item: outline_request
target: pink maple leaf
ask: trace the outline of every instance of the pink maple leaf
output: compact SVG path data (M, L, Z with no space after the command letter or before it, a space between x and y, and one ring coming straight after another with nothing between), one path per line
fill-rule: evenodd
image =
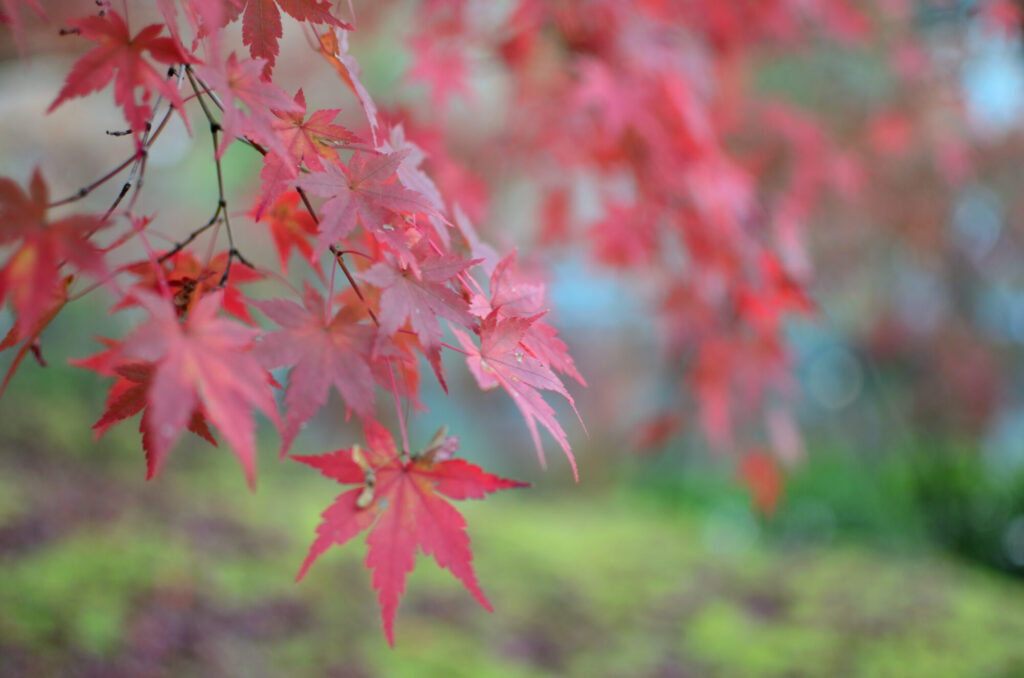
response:
M328 197L322 208L320 232L314 251L317 257L333 243L347 236L360 221L368 232L383 229L394 214L434 214L435 210L428 198L401 186L395 179L396 172L405 156L406 152L377 155L368 155L355 152L347 167L333 163L326 163L324 172L313 172L300 178L298 185L316 196Z
M567 399L575 412L575 402L559 379L546 364L532 354L523 343L524 336L539 316L524 318L519 317L501 318L496 309L481 322L479 348L462 330L452 330L467 355L467 364L481 389L489 390L500 385L511 397L523 416L542 464L546 463L537 425L538 421L554 437L566 455L578 481L578 470L564 431L556 420L554 410L545 402L538 389L554 391Z
M307 283L302 305L284 298L253 302L254 306L276 322L283 329L265 334L255 348L255 353L267 368L291 366L285 398L287 410L282 437L282 455L286 454L301 425L310 419L326 404L329 389L332 384L341 395L347 406L365 419L373 416L374 380L369 360L374 331L372 327L356 323L344 307L328 319L323 297Z
M393 336L407 320L419 339L443 386L444 382L440 361L442 329L438 319L442 318L468 328L475 326L475 319L469 312L468 303L445 284L475 262L450 255L429 255L418 262L418 274L409 267L400 266L389 256L360 274L360 278L382 290L380 302L379 331L374 350L379 350L385 340Z
M229 144L237 137L249 137L266 146L281 158L288 158L289 154L285 145L272 126L277 119L273 112L290 113L299 113L299 106L278 86L262 78L263 59L240 59L232 52L224 62L218 61L196 69L207 84L222 97L224 109L220 124L224 135L217 152L219 158Z

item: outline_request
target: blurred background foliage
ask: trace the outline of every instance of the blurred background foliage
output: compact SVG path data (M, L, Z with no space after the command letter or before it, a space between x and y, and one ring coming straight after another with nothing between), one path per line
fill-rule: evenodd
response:
M509 676L766 677L823 676L1024 676L1024 360L1024 300L1020 240L1024 68L1019 37L981 31L971 2L919 2L917 25L933 49L946 55L946 83L964 103L978 151L975 176L940 210L930 201L928 172L907 156L884 156L874 168L886 189L855 214L840 208L820 219L836 223L811 232L818 268L812 292L821 313L790 325L805 457L786 471L782 496L770 517L755 510L732 462L710 453L688 414L678 432L638 445L636 429L664 389L658 378L655 332L628 281L563 252L551 282L555 318L591 386L575 392L593 436L574 435L583 480L576 486L561 459L540 471L511 403L479 395L457 360L449 364L451 395L424 391L431 413L412 418L411 435L422 442L443 422L462 438L462 454L493 471L532 482L532 489L461 506L470 525L479 577L497 612L488 615L446 574L425 560L412 576L398 617L396 650L386 648L360 545L334 550L298 586L292 582L320 513L337 491L331 484L275 457L276 439L265 430L259 490L249 494L231 456L184 439L160 479L147 484L135 426L128 422L96 442L87 429L102 411L106 385L62 363L99 349L84 337L119 333L132 317L108 317L99 303L79 302L62 313L42 338L49 367L25 364L0 403L0 677L49 676ZM25 65L6 42L0 76L0 168L21 180L41 164L60 195L116 163L124 149L99 136L117 115L100 96L39 119L71 62L40 28L35 43L49 45ZM896 95L886 65L872 52L828 44L798 58L767 58L757 70L756 87L841 121ZM147 191L155 209L192 195L180 213L184 233L216 197L206 147L173 130L154 153ZM392 29L408 16L398 11L353 43L370 87L390 107L415 103L390 97L408 64ZM336 403L337 420L320 420L303 432L295 449L308 454L348 445L359 437ZM237 144L224 160L233 194L246 197L259 166ZM513 226L508 241L529 236L529 215L509 213L517 203L514 185L500 202ZM899 143L897 132L880 128L878 144ZM255 256L272 256L254 235Z

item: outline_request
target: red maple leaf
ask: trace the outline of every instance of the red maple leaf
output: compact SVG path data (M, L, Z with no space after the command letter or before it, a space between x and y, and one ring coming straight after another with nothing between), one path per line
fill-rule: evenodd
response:
M582 385L586 386L586 382L579 373L568 351L567 345L557 337L557 330L537 318L545 313L545 286L541 283L525 279L516 265L516 252L514 250L496 265L490 276L490 302L476 295L472 311L483 318L494 310L500 318L513 317L533 317L534 321L528 327L521 340L523 345L532 356L548 366L575 379Z
M477 262L450 255L429 255L418 262L418 271L399 265L389 256L359 274L360 278L382 290L379 317L380 327L376 345L378 349L386 339L394 335L407 320L423 346L425 353L430 357L438 353L441 345L442 330L438 319L443 318L468 328L475 326L475 319L469 312L468 303L445 284L469 266Z
M296 112L283 112L278 115L279 119L273 126L288 150L291 158L297 163L304 162L311 170L323 171L322 158L336 161L338 156L336 148L358 140L357 136L346 128L332 122L340 112L340 109L328 109L315 111L306 118L307 107L303 91L299 89L294 99L297 108Z
M55 296L62 296L64 291L61 281L60 269L65 262L70 262L80 270L99 275L103 273L102 255L88 240L89 236L104 224L99 217L88 215L73 215L55 222L47 222L48 189L40 172L35 170L27 193L9 178L0 177L0 248L20 241L0 270L0 304L7 298L16 313L19 334L27 336L42 330L36 326L38 320L46 314Z
M280 196L269 209L257 216L258 205L250 215L258 222L267 222L278 256L282 274L287 275L289 258L294 247L319 273L320 267L313 253L313 246L309 238L317 234L317 226L311 215L300 204L300 195L295 191L290 191Z
M300 581L315 560L333 544L342 545L369 527L367 565L373 572L372 585L378 591L385 634L390 644L394 645L393 628L395 615L408 573L413 570L418 549L433 557L440 567L449 569L486 610L492 609L479 586L471 564L472 552L464 518L444 497L451 499L483 498L487 493L528 485L491 474L461 459L444 459L457 448L457 440L439 435L434 445L407 460L402 459L389 432L376 422L368 421L364 428L368 449L357 446L318 456L294 457L299 461L317 469L324 475L341 483L363 485L342 493L323 514L315 539L297 577Z
M255 210L255 217L258 221L268 205L289 188L292 182L299 174L299 167L303 162L312 170L323 171L324 167L321 158L336 162L338 158L336 149L358 140L357 136L345 127L331 123L340 112L339 108L315 111L306 119L306 103L303 91L299 89L294 100L297 110L293 112L275 112L278 118L271 126L281 140L288 154L284 159L276 154L267 154L261 176L263 181L261 198Z
M538 422L553 436L569 459L574 475L578 480L578 470L564 431L556 420L554 411L543 399L538 389L552 390L566 398L575 411L574 401L560 380L545 363L533 355L523 343L524 336L539 316L527 318L514 317L502 319L497 309L481 322L479 349L467 334L455 329L451 330L467 353L467 364L481 389L488 390L500 385L511 397L523 416L542 464L545 458L537 426Z
M557 335L557 329L538 319L530 325L523 337L522 342L527 351L543 363L558 371L571 377L584 387L588 385L575 366L574 362L568 351L568 346Z
M298 105L279 87L261 77L265 59L238 59L233 51L225 61L216 61L197 69L211 89L217 92L223 100L223 113L220 123L224 135L217 152L218 159L230 143L237 137L249 137L267 147L281 158L288 158L289 154L281 139L274 131L273 124L276 120L274 112L292 113L298 111Z
M516 264L516 251L514 250L499 262L490 276L490 309L500 309L502 316L526 317L545 312L545 286L541 283L524 279Z
M113 425L142 411L143 415L140 421L139 430L142 435L142 445L145 452L147 464L147 480L152 479L161 468L166 457L167 448L159 449L153 444L152 425L146 397L153 374L153 365L146 363L128 363L113 369L117 378L111 386L107 399L105 411L93 426L97 440ZM197 406L193 410L188 420L187 429L216 446L217 443L209 429L201 407Z
M229 443L244 469L251 487L255 482L255 425L251 410L258 409L280 426L267 374L249 350L257 331L219 316L222 292L213 292L201 298L189 312L183 323L179 321L176 307L168 300L137 289L133 294L150 315L149 321L141 325L124 341L121 352L124 357L153 363L153 374L146 392L153 454L160 459L188 424L197 407L201 406L207 417Z
M307 21L316 24L331 25L348 30L352 29L351 25L335 17L331 9L331 3L324 0L246 0L236 6L228 6L225 24L235 20L240 12L244 11L242 18L243 43L248 46L252 57L267 60L263 70L263 76L269 79L279 51L278 42L283 35L280 9L300 22Z
M330 198L323 204L320 232L314 251L317 256L327 250L329 245L348 235L360 221L368 231L380 230L397 213L433 215L436 211L427 197L403 187L395 179L395 175L407 152L403 152L368 156L356 151L347 166L326 162L325 171L305 175L298 182L301 187L315 195Z
M180 316L184 316L197 300L211 292L223 289L222 304L224 310L251 325L256 325L247 307L247 299L236 285L264 279L261 274L241 262L233 262L227 283L220 288L220 282L229 258L229 252L223 252L211 258L205 266L189 250L181 250L160 263L162 277L174 295L173 300ZM125 271L138 277L135 287L153 292L160 292L161 284L156 271L149 259L125 267ZM138 304L136 299L129 294L114 306L114 311ZM161 252L156 252L155 256L161 256Z
M69 98L85 96L104 87L114 79L114 101L122 107L131 129L137 134L144 130L151 111L148 101L153 90L167 98L179 111L183 111L184 104L177 90L165 73L157 70L142 57L147 51L153 59L166 65L188 63L193 60L182 51L172 37L157 37L164 27L160 24L152 24L145 27L132 38L125 20L115 11L108 9L103 15L78 19L69 22L82 36L99 44L76 62L57 97L48 109L48 114ZM143 88L140 102L136 94L136 88Z
M351 313L344 307L328 319L324 298L307 283L302 306L290 300L280 299L253 302L254 306L284 328L264 335L253 351L267 368L291 366L285 400L287 411L282 437L282 456L286 453L301 425L313 417L326 403L329 389L332 384L342 396L347 406L365 419L373 416L374 380L369 360L374 331L371 326L354 323Z
M21 347L16 353L9 366L6 374L0 386L0 398L4 392L11 379L26 355L31 351L39 364L45 368L47 364L42 355L39 337L42 332L63 308L68 303L67 289L74 276L66 276L54 290L52 297L48 305L40 314L28 331L24 332L19 323L15 323L0 342L0 353L21 343Z
M788 313L813 314L817 309L801 285L786 272L775 254L763 251L760 258L760 279L757 285L741 286L736 295L736 310L754 328L766 337L777 336L783 316Z
M405 155L397 170L397 177L403 186L424 196L435 209L439 212L444 209L444 200L434 181L429 176L420 166L427 158L427 154L418 145L407 139L402 124L396 124L389 132L388 139L380 144L379 149L389 153L399 152ZM437 232L446 248L449 247L447 230L439 228Z

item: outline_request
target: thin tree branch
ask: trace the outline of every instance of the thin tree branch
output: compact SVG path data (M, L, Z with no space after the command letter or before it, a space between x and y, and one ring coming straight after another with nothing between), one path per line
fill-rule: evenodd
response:
M47 207L52 208L75 202L87 196L93 191L117 175L135 161L137 157L137 152L125 160L116 167L95 181L88 185L81 188L75 193L65 198L50 203Z
M225 195L222 162L218 155L220 135L223 131L220 123L213 115L200 90L200 82L194 74L191 66L185 65L185 72L210 127L217 180L218 194L218 206L211 220L195 231L182 243L165 256L175 253L194 239L202 232L218 222L218 216L222 216L229 243L229 253L224 272L217 285L223 287L229 278L232 263L235 258L250 268L254 268L250 262L243 256L235 244ZM205 94L223 110L212 93L204 84Z

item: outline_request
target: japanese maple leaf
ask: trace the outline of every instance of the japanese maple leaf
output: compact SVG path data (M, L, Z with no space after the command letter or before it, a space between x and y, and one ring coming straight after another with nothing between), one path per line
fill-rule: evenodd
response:
M538 421L554 437L566 455L578 481L578 470L564 431L556 420L554 411L543 399L538 389L555 391L567 399L575 412L574 401L560 380L545 363L530 353L523 343L523 338L539 316L526 318L514 317L502 319L497 309L481 322L479 349L465 332L453 328L453 332L467 354L467 364L482 390L489 390L500 385L511 397L523 416L541 463L546 462L537 426Z
M74 277L69 275L64 278L54 290L48 305L42 311L28 331L23 331L19 323L14 324L0 342L0 353L21 343L21 348L16 352L0 385L0 398L5 391L7 386L26 355L31 351L39 364L45 367L47 364L43 358L39 341L39 336L68 302L67 289Z
M224 310L251 325L256 324L247 307L247 300L237 285L263 279L263 275L241 262L233 262L227 283L223 287L219 285L229 258L229 252L223 252L214 256L205 266L188 250L181 250L160 263L163 279L174 294L173 300L180 316L184 316L196 301L204 295L217 290L223 290L222 303ZM137 287L154 292L160 292L161 283L151 262L147 260L124 267L126 271L138 277ZM138 304L132 295L128 295L112 308L117 310Z
M404 127L400 123L390 130L388 139L380 145L380 149L388 153L400 152L405 154L396 172L398 179L404 187L420 194L438 211L443 210L444 201L437 187L433 181L419 166L427 159L427 154L417 145L406 138ZM441 230L442 237L446 237L445 233Z
M482 318L495 310L500 317L536 317L526 330L521 340L527 351L545 365L570 376L585 386L586 382L577 370L565 343L560 340L555 329L537 318L545 312L545 285L526 280L516 266L516 254L514 250L496 265L490 276L490 301L482 300L477 296L471 310Z
M475 262L450 255L429 255L418 263L418 274L409 267L398 266L388 254L385 258L357 276L381 290L378 339L375 344L375 351L408 320L412 330L418 337L443 386L444 382L440 362L440 353L442 330L438 319L443 318L468 328L474 326L476 320L469 312L468 303L445 284Z
M5 264L0 269L0 303L8 299L17 317L16 325L23 336L32 334L37 322L48 310L55 295L62 293L60 269L65 262L73 264L78 270L100 275L104 272L102 255L88 240L89 236L104 224L99 217L88 215L73 215L54 222L47 222L48 189L40 172L36 170L31 178L28 193L9 178L0 177L0 246L13 246Z
M104 87L114 79L114 101L122 107L131 129L137 134L144 130L151 111L148 102L153 91L162 95L180 111L185 107L177 89L163 71L159 71L142 57L146 51L157 62L169 65L192 62L191 58L182 51L172 37L158 37L163 27L159 24L152 24L145 27L132 37L124 19L115 11L108 9L103 15L76 19L69 22L82 36L99 44L76 62L57 97L46 112L51 112L66 100L87 95ZM137 88L142 88L141 101L136 94Z
M257 221L263 212L277 197L290 188L292 180L298 177L300 164L305 163L308 168L317 171L323 171L322 158L332 161L338 161L337 148L358 140L357 136L343 126L331 123L341 110L331 109L316 111L306 118L306 103L303 91L299 89L294 100L297 110L293 112L275 112L278 118L271 126L281 140L288 155L283 158L275 154L267 154L261 176L263 181L262 195L255 212Z
M483 318L494 310L500 310L502 317L524 317L536 315L545 311L545 285L524 279L516 265L516 250L499 261L490 274L490 299L475 299L473 312Z
M403 187L395 179L396 173L405 156L405 152L369 156L356 151L347 167L333 163L326 163L323 172L316 172L303 176L297 184L314 195L330 198L323 204L320 233L313 252L318 257L333 243L349 234L360 220L368 231L380 230L394 214L434 214L435 210L427 197Z
M128 363L113 369L117 378L111 386L107 399L105 411L93 426L97 440L113 425L138 413L143 412L139 427L147 463L147 480L151 480L161 468L166 457L167 448L157 449L153 443L154 439L150 411L147 407L147 394L153 374L153 365L146 363ZM217 444L210 431L201 407L197 406L192 411L187 424L187 429L216 446Z
M289 258L294 247L318 272L320 269L316 259L313 255L313 246L310 238L317 234L317 226L311 215L300 204L300 196L296 191L290 191L277 198L273 205L260 216L256 216L255 208L252 215L257 222L267 222L277 253L282 274L287 275Z
M583 386L587 385L585 380L578 371L572 358L569 354L567 344L558 338L556 329L540 320L535 320L524 334L522 341L523 345L531 355L537 358L544 364L555 370L571 377Z
M242 17L242 32L244 44L248 46L252 57L265 60L263 76L269 79L279 51L278 42L283 35L280 9L300 22L306 21L316 24L325 24L351 30L351 25L338 19L332 12L331 3L325 0L246 0L236 6L227 8L227 23L236 19L239 12L243 12Z
M285 298L253 302L254 306L283 328L263 336L254 351L265 367L274 368L286 365L291 366L285 400L287 410L282 437L282 455L286 454L301 425L310 419L326 404L329 388L333 384L349 408L365 419L373 416L374 380L369 361L374 331L371 326L355 323L344 307L328 319L323 297L307 283L302 306Z
M279 120L272 125L296 163L303 162L311 169L317 171L324 170L321 158L336 161L338 156L336 148L358 140L357 136L346 128L332 122L340 112L340 109L328 109L315 111L306 118L307 108L303 90L299 89L294 99L297 111L291 112L282 112L278 114Z
M441 216L445 203L435 183L420 166L427 158L426 153L414 143L406 139L402 123L391 128L387 139L379 145L378 150L388 153L397 152L407 153L396 171L398 180L404 187L420 194L428 201L434 211L429 220L444 250L450 249L450 237L447 229L453 225Z
M139 326L123 343L122 354L127 358L153 363L153 374L146 392L152 440L151 451L159 459L169 449L189 422L197 407L201 406L208 419L227 440L244 469L251 487L255 484L254 433L253 409L260 410L280 427L267 373L249 350L258 331L218 316L223 292L212 292L199 300L181 323L173 302L141 290L132 293L150 315L149 321Z
M283 159L287 159L289 154L283 142L274 130L273 125L277 119L273 112L289 113L298 112L298 106L281 88L261 77L265 59L240 59L232 52L224 62L218 61L196 69L211 89L222 97L224 108L220 123L224 136L218 148L218 158L236 137L249 137L263 145Z
M369 421L364 426L367 449L356 446L317 456L294 457L299 461L317 469L324 475L341 483L362 485L340 495L322 515L315 539L297 577L300 581L315 560L333 544L342 545L363 531L370 528L366 566L373 571L372 585L378 592L385 634L390 645L394 644L393 626L399 600L404 591L406 577L414 567L417 550L433 556L440 567L449 569L486 610L493 609L479 586L471 564L472 552L464 518L446 499L478 499L498 490L529 486L525 483L502 478L460 459L440 459L454 452L458 440L448 437L420 455L403 461L389 432L376 422Z

